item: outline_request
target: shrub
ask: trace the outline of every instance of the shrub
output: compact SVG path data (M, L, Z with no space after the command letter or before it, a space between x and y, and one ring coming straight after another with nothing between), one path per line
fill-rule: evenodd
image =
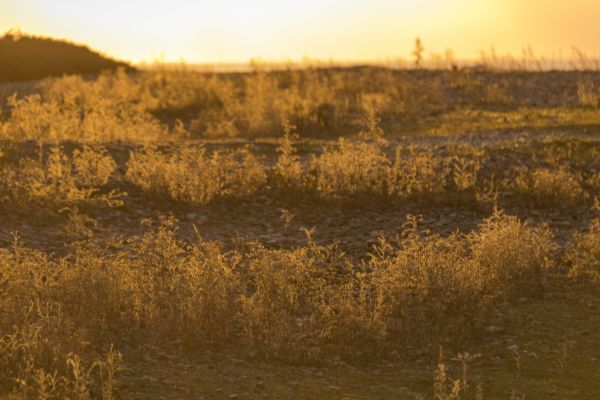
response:
M247 149L232 151L217 151L208 155L205 148L198 149L186 149L171 155L164 155L153 149L149 149L139 152L133 152L127 165L127 172L126 176L129 181L143 190L162 195L167 195L176 200L187 202L204 204L219 198L239 198L251 195L261 189L266 182L267 177L264 165Z
M75 150L73 154L73 170L77 183L83 186L90 187L99 187L107 184L110 178L117 169L117 165L111 156L102 148L92 148L85 145L82 150Z
M570 268L570 275L577 278L586 278L594 282L600 282L600 219L594 219L589 225L585 233L576 233L572 239L571 244L566 253L565 259Z
M449 171L443 163L443 157L435 157L432 153L426 152L418 152L412 148L407 149L408 151L404 154L404 149L399 146L395 149L395 155L389 177L389 185L391 192L397 196L408 196L438 193L442 192L445 188Z
M550 230L546 225L534 227L525 222L521 222L517 217L504 215L496 211L492 216L484 221L480 226L477 232L469 235L468 239L474 261L478 264L484 276L485 282L485 290L491 295L495 296L507 294L514 294L516 290L539 288L546 272L554 266L554 260L557 249Z
M39 89L40 93L30 95L20 98L13 94L8 100L10 115L4 128L5 135L15 140L28 140L51 141L74 139L82 141L146 140L168 137L169 130L150 114L144 97L140 92L141 87L129 79L125 73L121 72L116 74L105 74L94 81L85 81L80 77L68 77L46 81Z
M588 107L597 108L600 103L600 85L594 82L591 78L587 77L587 78L578 80L577 85L577 94L580 106Z
M280 154L274 167L274 185L275 187L284 191L288 191L292 190L301 191L306 188L307 182L300 159L296 154L293 145L292 140L288 132L284 137L280 139L278 150Z
M517 200L526 203L542 208L549 207L571 208L580 206L586 196L581 186L579 177L564 167L554 169L540 168L530 169L524 168L518 169L515 177L513 190Z
M43 160L41 154L39 159L22 159L17 166L7 166L0 173L0 184L7 193L7 201L12 201L33 203L48 209L57 209L71 205L103 205L113 206L120 205L119 193L114 191L104 194L99 194L99 188L105 184L116 169L116 164L103 149L95 150L85 147L83 151L75 150L73 157L69 157L58 147L51 147L47 159Z
M435 155L431 152L417 151L411 148L396 147L393 156L389 155L385 142L369 143L348 143L341 139L337 144L325 148L321 155L312 159L307 167L310 187L323 197L337 199L347 197L373 196L391 199L402 199L413 197L428 198L435 201L448 202L458 200L474 199L478 188L478 178L479 164L477 160L465 159Z
M17 246L0 254L0 282L6 290L0 293L0 336L11 334L13 326L26 327L28 304L46 307L62 327L42 334L51 338L49 351L88 353L83 344L88 340L99 346L124 339L162 344L177 339L192 350L209 344L215 347L237 345L254 355L296 362L319 361L336 355L356 359L373 357L392 349L412 350L442 338L456 340L468 337L489 319L490 311L502 305L517 290L541 281L554 255L554 245L545 227L534 228L511 217L496 214L482 224L479 230L468 235L454 234L446 238L418 230L414 218L405 226L395 244L382 239L367 260L359 262L344 255L336 245L317 245L310 237L306 246L287 250L271 250L251 242L239 241L233 249L225 251L224 244L199 240L190 244L176 239L174 219L162 219L160 226L148 230L143 238L120 244L115 242L108 251L82 244L73 246L74 252L64 257L52 257ZM68 336L52 336L65 331L73 332ZM65 337L76 338L67 343L58 340ZM52 370L57 365L39 361Z
M249 281L252 291L243 299L244 339L250 348L266 356L295 361L308 361L321 359L331 351L332 340L339 332L333 332L332 315L327 311L336 307L339 293L344 288L335 282L347 280L344 272L352 269L350 263L335 247L320 246L310 240L307 246L295 250L267 251L261 249L252 255L247 266L251 277Z
M106 355L100 355L90 350L84 326L85 318L77 320L67 313L65 301L70 298L70 291L77 286L69 287L64 278L71 273L63 262L53 262L42 253L23 248L16 239L12 251L0 250L0 283L3 288L0 298L0 311L3 317L0 323L0 395L13 394L25 399L34 398L57 399L68 398L89 399L94 398L111 399L114 394L114 376L120 368L121 356L111 348ZM82 304L86 302L84 295L76 300ZM94 344L102 348L102 340L95 340ZM86 354L83 359L77 354Z
M240 301L243 291L236 255L228 256L219 243L199 241L189 247L175 238L175 227L173 219L162 219L158 227L147 232L140 243L135 247L132 259L121 264L123 271L117 277L123 277L134 292L140 308L138 325L152 328L158 335L169 335L175 338L183 338L186 343L193 346L199 342L210 342L220 344L226 344L234 339L239 325ZM126 278L131 274L138 275L138 283L131 282ZM180 327L177 331L173 331L174 326Z
M478 266L469 259L469 250L464 239L458 234L446 238L436 235L429 236L417 230L416 224L414 220L404 228L396 244L384 240L377 246L368 262L368 269L373 271L369 279L374 292L373 312L385 324L387 341L403 348L426 345L433 338L446 337L450 332L454 335L463 330L467 333L466 325L484 321L480 313L482 307L482 276Z
M487 320L489 309L498 305L509 295L519 289L539 286L545 272L552 267L555 245L547 227L531 227L515 218L497 213L482 223L478 230L471 233L465 237L459 234L443 237L436 235L427 235L417 230L416 219L409 219L397 242L393 243L383 240L376 246L367 266L371 273L368 279L373 291L372 313L385 324L388 341L407 344L418 344L418 337L424 338L436 336L459 338L461 330L466 334ZM421 332L416 338L413 332Z
M380 145L365 143L348 143L341 138L335 145L327 147L320 156L312 159L308 167L314 183L314 188L321 196L334 198L347 196L371 194L383 196L388 195L388 177L391 163Z

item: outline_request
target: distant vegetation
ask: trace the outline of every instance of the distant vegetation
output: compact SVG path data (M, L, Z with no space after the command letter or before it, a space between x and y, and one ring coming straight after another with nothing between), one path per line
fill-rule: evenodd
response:
M113 70L120 68L133 69L128 64L116 61L101 55L85 46L79 45L66 41L28 35L23 35L19 33L9 31L0 38L0 82L34 80L54 76L59 76L67 74L96 74L106 70Z
M74 76L48 79L19 89L16 97L11 97L11 88L0 87L0 100L4 113L0 117L0 137L29 140L138 141L176 138L175 133L185 133L194 138L251 138L283 135L286 126L292 126L300 137L378 136L384 131L386 137L475 133L485 129L502 131L529 128L567 127L582 130L599 125L600 73L591 71L509 72L476 69L428 70L398 70L379 67L329 68L310 68L298 70L266 71L259 66L249 73L204 73L192 71L184 66L177 69L160 69L132 74L125 71L107 72L92 80Z

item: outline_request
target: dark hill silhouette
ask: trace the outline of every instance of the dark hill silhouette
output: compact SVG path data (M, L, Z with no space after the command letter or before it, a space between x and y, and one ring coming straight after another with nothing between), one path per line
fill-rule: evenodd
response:
M9 32L0 37L0 82L32 80L55 76L60 76L64 74L95 74L105 70L112 70L123 67L127 70L135 70L129 64L105 57L83 45L79 45L66 41Z

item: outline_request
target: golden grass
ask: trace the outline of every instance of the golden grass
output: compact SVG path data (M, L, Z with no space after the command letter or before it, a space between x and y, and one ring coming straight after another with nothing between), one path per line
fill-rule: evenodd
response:
M333 246L318 245L309 238L306 246L289 250L269 250L255 243L238 244L238 250L224 251L222 244L198 240L191 244L177 241L173 219L163 219L158 227L149 229L143 238L128 245L113 244L112 251L92 250L83 243L66 257L54 257L22 247L16 239L12 248L0 253L3 292L0 299L3 315L1 328L4 341L24 341L24 346L41 346L33 363L49 373L67 370L64 357L71 351L86 349L86 342L101 347L126 338L159 344L178 339L191 349L210 343L214 348L236 344L247 351L267 357L299 362L317 361L336 355L357 359L370 358L392 349L410 353L410 349L438 339L469 336L489 320L490 310L505 303L507 293L524 286L538 285L552 264L554 245L548 229L532 227L512 217L496 214L471 234L443 237L420 231L412 219L401 232L396 243L381 241L367 260L357 264ZM3 370L13 378L23 371ZM44 358L49 350L57 356ZM5 367L18 365L9 360Z
M397 71L383 68L325 69L303 69L271 72L257 71L234 75L198 73L184 68L129 74L122 71L102 74L92 81L73 76L47 80L23 95L1 99L7 112L0 116L0 137L22 140L39 140L50 141L70 139L101 142L120 140L138 142L162 140L166 141L186 135L209 138L280 136L288 123L294 125L299 136L382 136L384 132L389 136L456 133L527 128L597 126L599 122L597 77L592 72L579 79L574 72L565 72L558 78L540 73L526 92L522 91L523 76L465 69L446 71Z
M120 205L120 193L114 189L101 194L100 187L106 185L116 169L116 164L110 155L103 150L95 150L89 147L85 147L81 150L75 150L71 157L67 156L59 147L51 147L46 157L40 152L38 159L25 158L20 161L17 166L8 165L0 170L0 186L3 190L4 195L2 200L6 203L16 203L22 206L28 205L34 208L51 209L57 210L63 207L77 205L91 207Z
M379 360L389 353L405 359L436 351L439 343L455 348L479 338L504 315L511 315L523 293L541 297L550 284L569 276L592 286L598 279L600 223L593 219L584 231L573 234L569 244L555 238L548 224L536 224L495 211L474 230L443 235L420 229L418 217L409 217L395 239L381 237L364 258L344 254L339 245L317 243L307 230L306 245L278 249L240 238L232 243L178 239L176 220L162 216L155 227L150 221L143 237L110 240L96 235L96 217L108 207L128 206L125 189L144 202L155 196L168 206L208 208L215 201L240 202L268 197L270 201L375 205L438 205L474 208L480 213L498 206L526 213L534 209L585 213L600 190L598 150L592 142L571 140L540 142L527 149L512 142L494 149L471 145L410 147L387 141L396 134L438 134L557 127L594 128L600 123L593 79L570 78L559 88L552 86L546 107L537 100L545 91L522 95L509 76L489 76L478 71L414 72L413 76L375 68L352 70L306 70L223 75L199 74L184 70L105 74L93 80L69 77L45 81L30 96L16 95L2 99L0 169L0 205L6 213L64 215L65 225L57 235L70 245L57 254L29 249L15 236L12 246L0 250L0 394L28 398L114 398L114 387L122 361L117 350L121 347L150 346L168 351L175 344L191 352L207 348L293 364L320 364L342 359L352 363ZM259 155L251 146L226 150L195 144L148 146L147 142L164 142L189 136L213 138L248 137L282 134L276 154ZM477 385L447 369L442 359L434 372L434 395L438 398L482 398ZM307 135L355 135L361 140L333 140L307 154L297 139ZM98 145L121 140L143 145L125 155ZM40 153L23 156L12 146L22 140L38 141ZM463 368L475 357L462 353L459 358Z

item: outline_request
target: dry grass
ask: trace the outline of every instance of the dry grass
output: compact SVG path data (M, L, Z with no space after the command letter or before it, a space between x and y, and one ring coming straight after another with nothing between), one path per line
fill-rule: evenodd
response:
M155 140L162 137L168 138L172 132L149 113L141 93L141 88L123 72L115 74L104 74L94 81L86 81L79 77L67 77L60 79L44 81L40 86L40 94L34 94L20 98L15 95L8 98L8 106L10 110L10 117L3 125L3 136L20 140L56 141L70 139L76 139L83 142L90 142L124 140Z
M209 152L203 147L184 149L171 152L150 147L131 153L127 166L126 180L147 193L188 203L205 204L218 199L241 199L255 196L258 192L278 196L300 196L306 199L320 199L337 202L381 200L395 202L415 202L489 208L493 204L517 204L531 208L546 209L550 208L575 209L586 206L598 190L597 176L586 171L594 165L594 151L567 152L565 156L549 150L545 153L546 163L530 163L496 176L496 171L490 168L491 157L483 152L457 148L444 154L402 146L391 147L384 141L360 142L341 139L309 157L299 157L290 136L286 135L280 141L278 159L271 165L263 162L250 147L236 150L220 150ZM102 160L85 161L97 164L80 167L90 169L106 168L113 163L105 153ZM74 162L83 163L81 156L76 152ZM92 157L88 150L85 157Z
M595 219L590 222L586 232L582 233L576 233L572 240L572 244L565 255L565 259L570 268L570 274L575 277L591 281L596 283L600 281L600 219Z
M1 120L0 136L18 140L34 139L47 141L71 139L82 141L142 141L168 140L188 134L198 137L215 138L281 136L287 123L295 125L300 136L342 136L365 133L374 137L397 132L408 134L474 131L477 127L511 129L538 124L543 126L578 125L583 115L594 124L598 123L597 105L598 101L597 75L589 73L583 78L575 72L564 72L560 79L540 73L528 79L528 91L523 91L522 77L514 74L466 69L447 71L398 71L381 68L325 69L294 69L272 72L259 70L237 75L199 73L182 67L132 74L121 71L103 74L93 81L72 77L49 79L18 96L1 100L4 111ZM532 112L542 117L529 118Z
M260 160L247 149L229 152L216 152L209 155L204 148L194 149L185 149L175 154L168 156L150 148L139 152L135 152L131 154L126 176L130 182L142 189L160 195L168 194L173 199L187 202L205 204L217 198L238 198L248 196L259 190L266 182L266 176L265 167L261 164Z
M0 99L0 138L4 139L0 153L0 203L2 214L28 223L44 212L63 215L63 230L51 233L69 245L53 254L24 247L17 238L0 253L0 394L26 398L113 398L121 360L116 348L152 347L167 352L180 347L191 353L208 348L254 358L304 364L320 364L342 359L352 363L381 360L387 355L407 359L436 351L438 343L451 348L475 343L514 311L514 299L537 295L563 278L562 264L580 281L596 283L599 278L600 223L595 219L565 247L564 231L555 239L549 225L495 212L470 232L432 233L420 228L418 217L410 217L394 239L381 237L366 255L344 254L343 245L318 243L308 230L305 245L275 247L240 238L232 241L180 240L174 218L161 218L157 226L147 220L144 235L107 240L105 207L127 205L115 216L130 212L152 196L168 201L159 203L185 215L214 210L209 203L244 200L286 203L283 218L285 230L303 222L300 217L292 222L294 201L313 206L386 206L403 211L441 205L436 216L459 209L480 219L494 204L525 215L589 215L589 200L600 191L597 147L592 142L542 143L526 146L430 145L427 138L417 147L390 144L397 129L450 133L559 125L596 126L598 119L593 82L569 74L559 86L540 78L523 94L521 78L463 69L441 72L359 68L263 72L233 75L201 74L183 69L132 74L110 73L91 80L69 77L45 81L27 94ZM99 147L97 142L127 141L142 144L187 136L221 138L280 135L278 153L261 156L250 146L227 150L194 144L138 147L127 156ZM463 376L454 380L441 359L435 373L434 394L438 398L479 398L483 395ZM355 135L361 140L339 139L305 153L313 143L295 141L305 135ZM12 145L25 139L39 142L40 153L23 157ZM473 357L463 354L465 366Z
M420 231L411 219L394 244L381 240L364 263L353 262L335 247L318 245L309 238L306 246L290 250L268 250L255 243L239 243L235 251L225 251L221 244L199 240L191 245L176 240L173 219L163 219L160 225L129 246L117 245L109 252L81 247L68 257L56 258L15 245L1 254L3 294L0 299L3 315L3 335L13 335L13 326L20 327L14 336L4 336L7 341L25 341L32 346L45 345L41 350L64 354L91 341L96 346L128 338L165 345L168 341L178 339L191 348L237 344L253 354L296 362L318 361L336 355L357 359L373 357L385 349L396 349L410 353L410 349L443 338L468 337L488 320L490 310L505 303L505 293L538 284L552 264L554 246L548 229L531 227L512 217L496 214L471 234L443 237ZM37 360L49 374L67 369L56 364L60 356ZM19 371L3 370L12 380Z
M73 275L73 271L68 271L64 263L50 260L45 254L23 248L16 237L11 251L1 250L0 255L0 282L3 287L0 303L3 315L0 336L0 394L13 393L24 399L61 399L65 398L88 399L92 398L113 399L113 377L120 367L120 355L107 346L107 355L100 355L89 347L89 343L85 338L85 328L77 321L70 318L67 304L75 299L64 294L62 299L56 297ZM93 358L82 360L78 354L83 354ZM99 341L94 346L103 346Z
M60 147L51 147L48 152L47 157L40 152L38 159L27 158L21 159L17 165L6 165L0 172L0 185L3 189L4 195L3 201L8 204L13 203L23 205L28 204L35 209L59 210L63 207L76 206L91 208L102 206L115 206L121 204L119 192L113 190L101 193L100 188L106 185L116 169L116 164L110 155L101 149L96 150L86 146L81 150L75 150L72 156L68 156Z
M586 195L581 186L581 178L564 167L565 166L551 169L547 168L523 169L518 170L514 183L514 191L519 202L532 204L536 207L545 208L553 207L564 208L575 208L581 205L585 201Z
M391 146L384 141L350 141L342 139L326 146L310 156L297 156L294 143L288 134L280 140L279 155L274 162L266 162L249 146L232 150L207 150L204 146L161 150L150 146L131 152L123 174L119 173L115 160L103 148L84 146L68 154L54 145L34 158L25 158L16 163L9 151L0 173L4 202L24 201L56 210L66 207L92 208L96 205L120 206L120 192L112 188L130 184L149 195L194 204L205 204L222 199L247 199L262 194L277 197L299 196L307 200L325 200L334 202L381 201L396 203L405 202L463 206L488 210L495 204L542 209L578 209L589 205L589 200L598 194L598 175L590 172L597 165L595 148L552 149L538 150L545 159L543 163L533 162L499 174L491 163L495 154L464 148L451 149L443 153L403 146Z
M579 100L579 105L586 107L597 108L600 103L600 85L592 80L589 76L577 82L577 93Z
M264 188L268 179L271 189L281 194L292 193L332 200L381 198L380 199L402 199L416 197L449 201L474 199L479 190L477 160L467 160L454 157L443 157L398 147L392 153L385 143L366 143L341 140L324 148L322 153L304 162L296 155L290 137L285 135L279 148L280 154L273 168L262 164L249 149L227 152L215 152L209 155L202 147L198 150L185 150L169 155L150 149L133 153L128 164L127 180L147 192L166 195L176 200L203 204L218 198L238 198L250 196ZM437 198L443 192L447 196Z

